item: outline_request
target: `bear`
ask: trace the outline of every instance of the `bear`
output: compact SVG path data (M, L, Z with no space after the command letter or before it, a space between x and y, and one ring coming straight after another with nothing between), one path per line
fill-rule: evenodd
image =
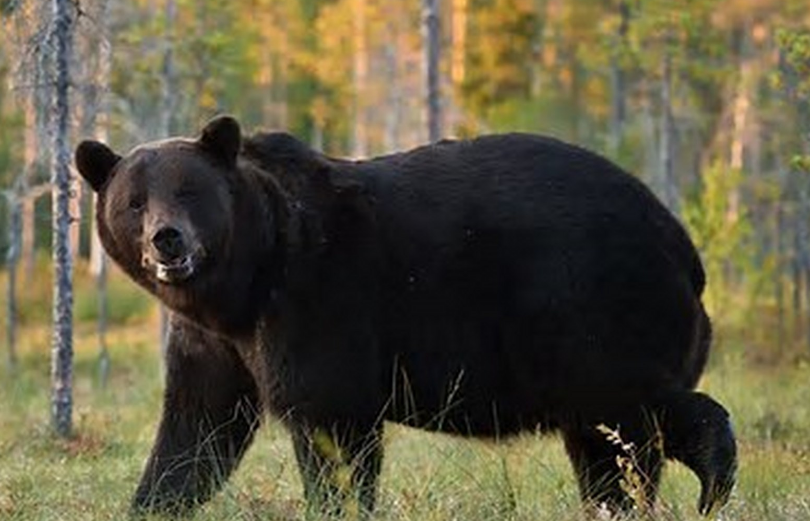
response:
M706 363L711 341L711 324L700 298L706 282L700 258L684 227L641 181L600 155L549 137L513 133L439 142L367 160L342 159L321 154L285 132L259 132L244 137L237 119L223 114L209 121L198 136L145 143L121 157L100 141L82 141L75 153L76 168L97 194L95 216L102 245L124 272L170 309L165 395L157 435L131 506L136 512L187 513L213 495L237 466L266 415L278 418L290 432L308 506L339 509L352 497L367 515L374 509L383 452L381 437L385 422L496 441L526 431L561 435L585 504L620 512L654 504L664 461L679 460L694 472L702 485L697 507L704 514L726 503L736 479L736 444L728 411L711 397L694 390ZM643 482L642 506L623 489L617 458L623 451L604 431L617 428L622 439L635 445L635 467ZM349 469L348 487L334 478L339 469Z

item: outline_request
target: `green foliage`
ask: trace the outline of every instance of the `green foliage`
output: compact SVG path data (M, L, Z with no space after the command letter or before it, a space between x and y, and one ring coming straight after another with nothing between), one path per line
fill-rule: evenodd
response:
M754 269L752 264L754 252L750 241L752 230L748 217L743 209L732 207L731 195L739 192L743 178L739 170L732 169L720 164L714 164L703 173L701 188L695 196L686 202L683 207L683 218L693 240L702 254L707 276L707 303L715 314L727 318L732 309L729 305L731 296L738 293L735 286L741 275L750 274ZM745 306L733 306L738 311L747 311L753 300L753 295L749 295Z
M576 133L570 115L575 109L567 97L548 96L544 96L533 99L517 98L509 98L500 103L491 105L486 112L485 117L492 130L497 132L510 131L537 132L568 139Z
M9 16L13 15L22 2L22 0L2 0L0 3L0 16Z
M528 98L531 92L531 85L535 43L537 39L539 21L534 2L527 0L492 0L483 2L473 11L470 30L472 43L468 47L469 72L462 87L462 97L466 106L480 116L490 107L508 100L514 101Z
M20 172L15 168L19 166L21 151L20 143L23 125L21 116L16 109L16 103L12 98L13 94L10 89L10 79L12 63L3 56L6 51L4 43L0 38L0 190L10 187L13 181Z
M34 272L30 278L21 279L18 297L19 322L23 326L47 325L51 319L52 268L50 258L43 253L38 256ZM154 300L116 269L111 269L108 279L108 320L112 325L141 321L150 314L154 308ZM86 263L79 261L74 272L74 319L79 322L96 320L98 316L98 296L95 280L88 272ZM0 275L0 287L5 287L5 277ZM19 277L28 277L21 272Z
M797 98L805 98L810 97L810 29L798 30L792 30L781 28L776 32L776 43L784 53L785 67L783 71L783 75L780 79L780 86L791 91L791 95ZM783 76L791 76L787 78Z
M796 108L794 115L800 134L800 142L797 144L806 154L797 154L791 158L791 167L796 170L810 172L810 154L807 153L810 148L810 29L792 30L781 28L776 32L776 41L782 54L781 66L779 72L774 79L775 86L784 92L789 104Z
M169 51L174 69L173 95L177 100L176 113L172 115L174 133L182 132L187 133L198 125L199 121L219 111L227 111L244 115L247 122L254 113L253 107L245 104L252 99L244 94L253 87L257 55L254 51L260 44L257 29L244 21L246 14L239 4L222 0L208 0L197 2L178 0L176 20L170 28L163 8L155 14L153 5L142 7L135 3L128 6L133 23L127 24L124 29L115 33L112 45L117 63L127 63L122 67L112 67L111 91L127 104L129 109L126 117L135 120L138 128L148 135L158 132L157 124L164 108L163 88Z
M791 160L791 167L796 170L799 170L805 172L810 173L810 156L802 155L795 155Z
M107 299L108 305L107 318L110 324L118 324L141 320L150 313L154 306L152 299L140 289L135 287L127 281L121 278L115 278L107 289L108 293ZM98 321L99 311L98 291L85 291L77 293L74 305L74 316L77 321Z

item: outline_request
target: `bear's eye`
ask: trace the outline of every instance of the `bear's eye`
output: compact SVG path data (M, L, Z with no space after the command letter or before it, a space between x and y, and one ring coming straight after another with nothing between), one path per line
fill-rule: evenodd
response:
M145 198L141 196L132 197L129 201L129 209L133 211L139 212L143 210L145 206Z

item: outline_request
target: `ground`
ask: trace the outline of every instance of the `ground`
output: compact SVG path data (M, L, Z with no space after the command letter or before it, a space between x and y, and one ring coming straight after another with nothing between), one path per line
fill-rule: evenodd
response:
M0 519L14 521L123 519L152 441L159 415L163 376L156 342L157 310L137 296L143 292L117 276L113 285L115 323L109 336L112 365L111 379L105 391L98 386L92 300L82 266L78 266L75 403L75 438L63 442L50 437L47 421L50 334L47 325L31 317L48 315L46 303L28 311L29 323L22 332L21 365L15 377L0 369ZM531 521L584 519L574 479L559 438L528 434L502 445L466 440L393 426L386 433L386 456L376 520L433 521L453 519ZM808 358L793 357L775 362L751 355L751 347L725 337L720 324L717 347L700 387L724 404L734 417L740 452L739 481L729 505L721 512L719 519L750 521L810 519L810 372ZM281 426L272 423L262 430L241 467L218 496L195 516L194 520L303 520L304 504L289 436ZM666 468L656 520L701 520L694 507L700 486L692 473L674 462Z

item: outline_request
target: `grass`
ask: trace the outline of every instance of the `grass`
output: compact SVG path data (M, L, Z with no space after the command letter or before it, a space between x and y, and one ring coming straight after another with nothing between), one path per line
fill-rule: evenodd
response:
M74 438L64 441L51 437L48 421L49 330L30 321L21 334L20 365L15 375L0 371L0 519L12 521L55 520L109 520L125 518L129 501L150 448L160 411L163 374L157 347L157 315L149 304L116 323L108 338L113 367L108 388L99 389L96 366L97 350L92 322L79 322L76 329ZM386 454L376 519L413 521L466 520L587 520L580 506L574 478L559 439L528 434L499 444L464 440L389 425L386 432ZM810 363L798 356L778 363L761 364L746 353L746 346L727 342L719 346L701 386L732 411L740 447L740 480L729 505L717 515L718 520L810 520ZM195 516L195 520L304 520L302 494L289 437L278 424L271 422L263 428L240 469L224 490ZM701 520L695 509L700 487L693 474L677 464L669 464L665 472L659 504L653 519L668 520ZM118 293L132 302L140 291L117 279Z

